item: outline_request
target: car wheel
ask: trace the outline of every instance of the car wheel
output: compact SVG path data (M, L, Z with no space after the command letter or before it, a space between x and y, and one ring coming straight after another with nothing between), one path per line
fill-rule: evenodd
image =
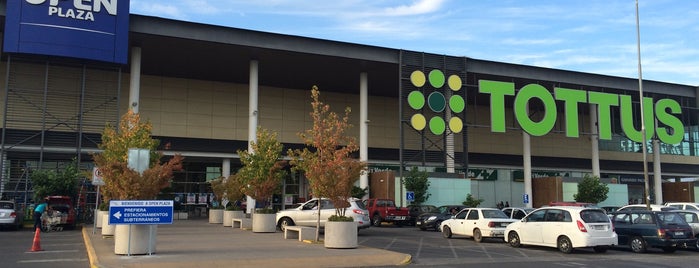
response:
M557 246L560 252L567 254L572 252L573 248L572 244L569 238L565 236L560 236L557 242Z
M647 248L646 242L645 242L643 238L639 237L633 237L630 242L629 244L632 251L636 253L642 253L646 252Z
M436 231L440 231L440 226L442 221L438 221L436 222L435 223L434 230Z
M662 250L666 253L674 253L677 249L678 248L671 246L667 246L669 247L663 247Z
M593 247L594 252L599 253L605 253L607 251L608 247L606 246L597 246Z
M473 232L473 237L474 241L478 243L482 242L482 238L483 239L481 231L479 229L475 229Z
M699 251L699 234L694 238L697 238L695 245L695 249Z
M520 238L516 232L513 231L508 234L508 243L511 247L515 247L516 248L521 246L521 243Z
M294 223L292 219L288 218L283 218L280 220L279 227L281 231L284 231L286 227L287 226L294 226Z
M378 215L374 215L374 217L372 219L372 225L376 227L381 227L382 220L381 216L377 214Z
M452 233L449 227L448 226L444 226L442 229L442 233L444 238L450 238L452 237Z

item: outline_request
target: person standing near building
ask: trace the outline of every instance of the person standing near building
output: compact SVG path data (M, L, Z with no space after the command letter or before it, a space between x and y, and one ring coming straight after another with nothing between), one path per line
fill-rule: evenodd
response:
M40 204L35 207L34 212L34 229L39 228L40 230L42 226L41 217L45 210L46 212L47 205L45 200L41 199Z

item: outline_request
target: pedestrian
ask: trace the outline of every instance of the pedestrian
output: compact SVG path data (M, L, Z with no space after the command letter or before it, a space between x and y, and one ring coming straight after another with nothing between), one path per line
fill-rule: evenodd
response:
M509 201L506 201L505 203L505 207L510 207Z
M35 207L34 212L34 229L39 228L41 231L42 227L41 216L46 211L47 205L45 200L43 199L39 199L41 200L39 204Z

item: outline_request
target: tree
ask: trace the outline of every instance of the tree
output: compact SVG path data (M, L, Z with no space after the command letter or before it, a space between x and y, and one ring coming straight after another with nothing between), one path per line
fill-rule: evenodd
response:
M360 199L364 197L368 192L369 188L368 187L362 188L357 186L353 186L352 188L351 195L352 197Z
M419 171L417 167L412 167L407 176L403 179L403 183L407 191L412 191L414 194L414 199L413 204L420 204L428 200L431 194L427 193L430 184L428 177L428 173L424 171Z
M34 195L34 201L36 202L50 195L54 195L69 196L75 198L79 183L79 178L82 172L78 168L78 163L74 158L71 163L69 163L61 170L56 171L54 170L40 170L34 171L31 175L32 184Z
M244 196L244 187L240 178L235 174L233 174L228 177L220 177L211 181L212 190L217 201L223 206L223 200L227 200L230 202L224 207L228 210L238 210L240 207L237 202L241 200Z
M366 169L366 163L353 158L352 154L358 150L358 146L354 137L346 135L347 130L353 126L349 122L350 107L346 107L344 116L340 117L337 113L330 111L330 106L320 101L319 97L320 93L317 87L313 86L311 91L312 103L312 110L311 115L313 122L312 128L300 133L299 136L307 147L300 150L289 150L288 155L292 157L291 163L299 170L303 171L309 182L312 194L316 197L326 197L332 200L335 207L335 215L328 220L354 221L351 217L345 217L345 209L350 206L348 200L351 196L352 188L359 177ZM318 227L316 234L316 241L319 237ZM317 228L320 224L320 218L318 218ZM311 146L314 150L307 148Z
M479 198L477 199L472 196L473 195L469 193L466 198L466 200L461 204L468 206L468 207L472 207L474 208L479 206L484 200L484 199Z
M160 141L151 138L152 125L148 122L141 122L139 115L130 110L120 119L118 130L107 124L102 134L102 142L98 147L103 151L92 155L95 163L100 169L105 184L102 188L102 194L106 203L113 199L125 200L148 199L153 199L159 194L161 190L169 186L174 171L181 170L183 157L177 154L165 163L160 163L162 154L156 151ZM128 159L128 150L131 148L149 149L150 153L149 167L140 174L136 171L129 168L127 163Z
M586 174L582 180L578 185L578 192L574 195L574 199L578 202L594 203L598 203L603 201L607 199L609 190L608 186L600 181L599 177Z
M271 208L272 204L271 199L274 193L280 192L281 187L286 171L284 168L286 165L286 161L281 161L280 159L283 146L277 139L277 134L258 127L256 141L251 142L251 151L247 151L237 150L243 167L237 173L237 179L240 179L241 184L247 186L243 188L246 195L250 196L256 200L263 200L268 201L268 209L262 212L272 212Z

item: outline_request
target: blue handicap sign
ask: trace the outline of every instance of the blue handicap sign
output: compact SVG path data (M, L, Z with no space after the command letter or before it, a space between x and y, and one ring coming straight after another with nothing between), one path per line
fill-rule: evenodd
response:
M415 196L413 191L407 191L406 194L406 200L409 201L413 201L415 200Z
M523 202L524 204L528 204L529 202L529 195L527 194L523 194Z

